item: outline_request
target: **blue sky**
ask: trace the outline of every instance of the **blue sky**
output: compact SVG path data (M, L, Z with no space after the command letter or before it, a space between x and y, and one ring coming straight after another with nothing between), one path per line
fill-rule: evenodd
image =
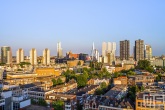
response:
M133 47L134 41L138 39L143 39L145 42L145 44L150 44L153 49L153 55L160 55L165 54L165 42L165 0L0 0L0 46L12 46L13 54L15 55L17 49L22 47L25 51L25 55L29 55L29 50L33 47L37 49L39 55L41 55L44 48L49 48L51 51L51 55L56 55L56 45L58 41L62 41L62 46L64 53L70 50L75 53L79 53L82 52L86 53L90 53L92 46L92 42L95 42L95 47L101 52L101 46L103 41L108 42L108 41L117 43L117 55L119 55L119 41L127 39L131 41L131 55Z

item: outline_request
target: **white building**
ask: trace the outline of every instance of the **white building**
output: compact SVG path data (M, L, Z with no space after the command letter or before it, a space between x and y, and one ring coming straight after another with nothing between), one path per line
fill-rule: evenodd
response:
M102 44L102 55L103 57L106 56L107 44L108 43L104 42Z
M43 50L43 64L45 65L49 65L50 63L50 50L46 48L46 49Z
M37 52L35 48L32 48L30 51L30 63L33 65L37 65Z
M58 58L63 57L63 53L61 45L61 42L58 42L57 45L57 56Z
M109 43L103 42L102 45L102 51L103 63L106 63L113 64L114 60L115 62L116 48L116 43L114 42L107 42Z
M145 49L144 52L144 56L146 60L151 60L152 58L152 49L150 45L145 45L144 48Z
M17 50L16 54L16 58L17 64L21 62L24 62L24 50L21 48Z

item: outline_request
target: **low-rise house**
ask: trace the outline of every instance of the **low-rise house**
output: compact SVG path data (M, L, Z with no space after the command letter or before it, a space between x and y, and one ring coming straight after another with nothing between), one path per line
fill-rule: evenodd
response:
M71 80L67 83L62 85L58 85L52 89L54 89L54 92L59 93L64 93L70 90L77 88L77 82L75 80Z
M128 80L127 82L128 79L127 76L120 76L116 78L113 78L113 84L116 85L121 85L122 84L127 85Z
M86 83L89 85L99 85L104 82L108 85L110 81L110 79L104 79L106 78L100 79L96 78L98 79L91 79Z
M40 99L45 99L47 94L50 94L54 92L54 90L53 89L47 90L43 89L45 88L39 87L37 88L33 88L35 89L28 90L28 95L30 98L36 100L34 101L38 101Z
M119 100L124 97L127 93L127 85L115 85L114 87L105 94L103 95L106 97Z
M116 100L102 96L88 95L87 95L81 99L82 104L83 106L83 110L133 110L134 108L133 104L131 100L125 98L122 100Z
M103 103L99 105L98 110L134 110L133 102L129 99L126 99L126 98L122 100L118 100L108 99L104 100L104 102Z
M147 74L149 73L145 74L142 74L130 76L128 78L128 84L131 85L136 85L143 86L141 85L145 86L149 85L153 85L154 83L155 78L153 74Z
M64 106L65 110L75 110L76 106L76 95L61 94L54 93L46 95L46 102L51 105L53 101L61 100L64 101L65 105Z
M83 95L94 94L94 92L101 86L97 85L87 85L89 86L85 86L85 87L78 90L76 92L77 97L82 97Z

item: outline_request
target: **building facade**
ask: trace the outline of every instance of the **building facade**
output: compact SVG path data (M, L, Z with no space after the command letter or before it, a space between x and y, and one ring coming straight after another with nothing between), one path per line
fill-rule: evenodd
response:
M123 60L129 60L130 54L130 41L128 40L123 40L125 41L120 41L120 59Z
M30 51L30 61L31 65L37 65L37 52L35 48L32 48Z
M144 60L144 40L138 39L140 40L136 40L135 42L134 53L134 57L136 61L143 60Z
M12 64L12 52L11 47L6 46L2 46L4 47L1 47L1 63Z
M45 65L49 65L50 63L50 50L46 48L46 49L43 50L43 64Z
M152 58L152 49L150 45L145 45L144 56L146 60L151 60Z
M17 64L21 62L24 62L24 50L21 48L17 50L16 55L17 55L16 58Z
M109 63L111 66L115 60L116 50L116 43L114 42L107 42L109 43L103 42L102 45L102 60L103 58L102 62L105 63Z
M57 57L59 58L63 57L63 53L61 45L61 42L58 42L57 45Z

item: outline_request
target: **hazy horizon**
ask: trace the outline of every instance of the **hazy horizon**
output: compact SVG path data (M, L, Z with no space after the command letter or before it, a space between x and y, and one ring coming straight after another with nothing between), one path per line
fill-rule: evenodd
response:
M14 1L10 0L6 0L4 1L0 1L0 11L1 15L0 20L0 46L11 46L13 55L16 55L17 48L23 48L25 51L25 55L29 55L30 48L36 48L38 55L42 55L42 51L46 48L49 48L52 56L56 55L57 47L57 42L61 41L63 50L63 56L66 52L71 51L74 53L86 53L91 54L92 44L94 41L96 49L98 49L101 55L102 42L117 42L117 48L116 52L119 56L119 41L127 39L130 40L131 46L130 44L131 54L132 55L135 40L141 39L144 40L145 44L148 44L152 46L154 56L165 54L165 42L164 44L165 36L165 17L164 13L165 11L164 0L157 1L153 0L140 0L136 1L128 0L116 0L112 1L106 0L102 1L96 0L86 0L80 1L72 0L68 1L62 0L58 1L30 0L24 1L18 0Z

